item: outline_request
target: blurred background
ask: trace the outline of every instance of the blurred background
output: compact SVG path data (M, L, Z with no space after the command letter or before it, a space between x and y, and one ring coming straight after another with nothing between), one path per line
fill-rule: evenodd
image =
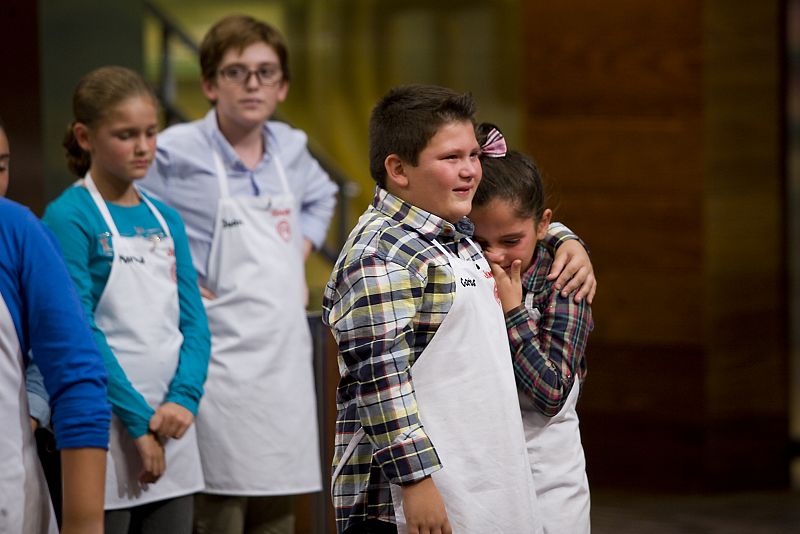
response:
M103 64L120 64L141 71L160 89L165 122L200 118L209 108L200 91L196 45L212 22L232 12L244 12L275 24L288 39L292 80L288 101L279 109L279 118L307 131L315 154L341 184L340 206L324 252L313 257L308 274L314 309L343 238L373 196L367 161L367 120L373 104L391 86L402 83L436 83L475 94L481 119L499 124L512 144L534 155L545 173L555 214L589 244L600 286L594 305L595 328L588 343L589 376L579 407L593 501L594 532L800 532L800 238L800 0L727 1L723 0L571 0L560 2L509 0L272 0L223 2L206 0L3 0L0 4L0 109L13 150L10 196L39 212L70 183L59 142L71 116L71 93L81 75ZM336 377L335 349L321 328L318 361L321 423L330 442ZM324 495L303 499L298 532L326 532L330 519Z

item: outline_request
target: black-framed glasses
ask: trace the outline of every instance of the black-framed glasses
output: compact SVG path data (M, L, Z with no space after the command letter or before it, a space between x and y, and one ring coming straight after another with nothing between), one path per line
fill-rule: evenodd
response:
M278 84L282 79L282 71L279 66L269 65L265 65L252 70L241 64L233 64L219 69L219 73L222 77L231 82L240 85L246 85L249 81L251 75L255 75L259 84L263 86L273 86Z

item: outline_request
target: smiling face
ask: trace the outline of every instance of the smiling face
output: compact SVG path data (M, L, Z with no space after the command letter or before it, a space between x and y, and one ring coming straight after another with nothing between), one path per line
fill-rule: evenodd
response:
M155 155L158 122L155 104L148 95L134 96L124 100L109 110L107 114L92 128L80 123L75 125L75 135L81 147L91 155L91 174L96 181L104 180L130 182L144 177Z
M243 83L238 83L220 74L234 66L251 71L261 71L280 70L280 59L272 47L263 42L258 42L244 48L241 52L234 48L228 49L221 60L216 77L203 81L203 92L208 99L215 104L219 125L224 134L231 132L247 132L261 128L262 124L272 116L278 104L284 101L288 92L288 83L282 77L275 85L262 85L257 75L249 75Z
M515 205L510 201L500 198L494 198L484 205L474 208L469 216L475 225L474 238L481 246L487 259L508 271L515 260L521 260L521 272L525 272L531 265L537 242L545 237L552 213L549 209L544 210L543 217L537 222L533 217L518 217Z
M4 197L7 191L9 176L10 154L8 139L4 130L1 126L0 129L0 197Z
M481 177L481 167L478 159L479 149L472 123L468 121L462 121L443 124L419 154L416 166L401 160L395 153L386 158L387 178L387 190L413 205L438 216L452 223L456 223L470 212L472 199Z

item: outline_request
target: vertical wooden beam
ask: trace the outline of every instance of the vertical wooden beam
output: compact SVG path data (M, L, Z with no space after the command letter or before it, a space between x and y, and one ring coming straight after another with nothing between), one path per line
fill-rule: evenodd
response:
M705 196L707 264L705 278L708 325L706 333L708 418L706 458L707 476L712 485L727 488L749 488L761 486L784 486L788 480L788 384L787 301L784 197L782 71L783 2L776 0L748 3L707 0L705 14L705 97L706 181Z

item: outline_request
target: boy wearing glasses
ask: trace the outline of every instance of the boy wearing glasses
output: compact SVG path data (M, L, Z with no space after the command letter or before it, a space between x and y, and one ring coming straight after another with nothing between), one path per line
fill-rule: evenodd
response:
M206 384L196 423L207 490L196 498L195 529L197 533L293 532L292 495L321 490L311 343L305 312L304 260L313 248L321 245L334 209L337 187L307 150L305 133L269 119L288 93L289 76L287 48L282 37L273 27L247 16L237 15L222 19L209 30L201 43L202 90L213 106L203 120L171 127L159 135L157 159L141 186L179 211L185 223L212 334L212 353Z

